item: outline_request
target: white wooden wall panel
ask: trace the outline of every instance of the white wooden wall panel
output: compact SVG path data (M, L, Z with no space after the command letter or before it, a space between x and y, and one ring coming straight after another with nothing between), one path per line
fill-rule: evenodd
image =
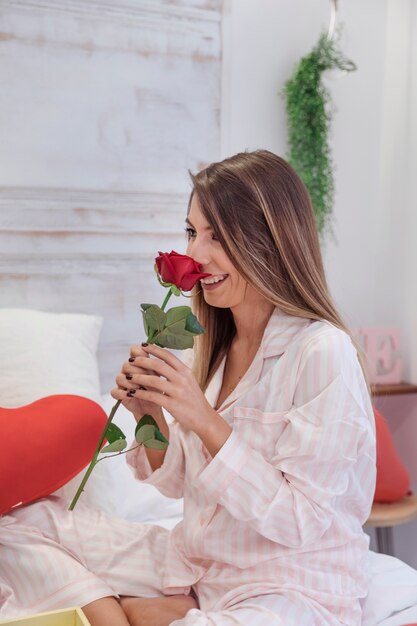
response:
M103 392L108 390L130 343L144 338L139 309L140 302L160 302L165 294L153 275L153 260L158 250L185 250L183 225L190 186L186 170L196 171L219 156L220 65L221 61L220 27L222 0L129 1L55 0L2 0L0 7L0 197L0 306L22 306L52 311L97 313L105 318L99 353Z

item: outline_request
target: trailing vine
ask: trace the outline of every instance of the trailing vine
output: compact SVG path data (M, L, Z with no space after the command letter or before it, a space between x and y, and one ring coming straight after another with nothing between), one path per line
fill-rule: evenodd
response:
M283 94L286 99L286 104L288 127L288 141L289 147L288 160L300 176L310 193L319 233L323 234L328 225L333 206L334 194L333 166L329 141L329 134L332 116L331 100L329 92L322 82L322 75L325 70L339 69L345 71L356 70L355 64L345 58L333 40L329 40L326 34L322 34L317 44L309 54L302 58L284 87Z

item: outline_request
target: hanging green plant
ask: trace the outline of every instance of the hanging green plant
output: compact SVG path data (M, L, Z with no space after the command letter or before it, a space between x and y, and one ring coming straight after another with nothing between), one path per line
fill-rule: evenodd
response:
M333 40L322 34L317 44L309 54L302 58L284 87L283 94L286 99L286 105L288 125L288 141L289 147L288 160L298 173L309 190L315 214L318 231L321 235L328 225L333 206L334 192L333 167L329 142L329 133L332 115L331 100L328 89L323 85L322 76L324 71L334 69L349 71L356 70L355 64L345 58Z

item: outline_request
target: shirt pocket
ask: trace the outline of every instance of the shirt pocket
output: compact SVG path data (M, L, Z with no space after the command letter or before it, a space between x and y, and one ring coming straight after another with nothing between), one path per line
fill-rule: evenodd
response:
M289 410L282 411L266 412L256 408L239 406L233 408L233 429L254 449L260 452L264 458L271 459L275 456L278 441L283 433L289 422Z

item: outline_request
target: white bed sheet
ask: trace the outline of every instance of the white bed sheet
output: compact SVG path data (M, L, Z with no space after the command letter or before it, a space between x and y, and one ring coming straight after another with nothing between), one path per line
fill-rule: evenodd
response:
M370 551L369 583L369 593L363 605L363 626L402 626L415 622L417 625L417 571L395 557L377 553Z

